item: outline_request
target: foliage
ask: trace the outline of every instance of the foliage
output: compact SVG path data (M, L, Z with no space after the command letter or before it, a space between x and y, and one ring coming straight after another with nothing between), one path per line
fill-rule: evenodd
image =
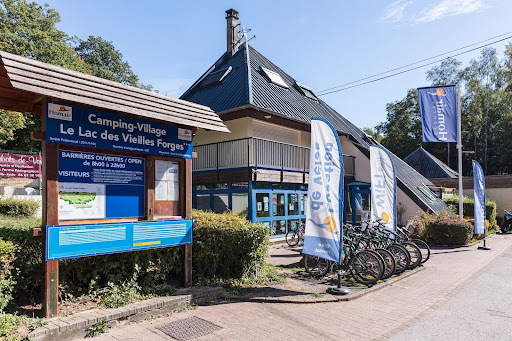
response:
M429 213L421 212L413 218L412 223L415 228L414 232L414 236L424 240L429 243L455 245L465 245L471 241L473 234L473 224L467 221L460 221L458 216L455 215L447 210L437 213Z
M137 299L141 298L140 292L140 288L135 281L128 281L130 282L125 282L119 285L109 282L105 288L99 290L96 295L100 298L100 302L107 308L117 308L125 305L131 303Z
M0 145L4 144L8 141L14 140L16 130L21 129L25 127L25 118L23 114L16 112L8 111L4 110L0 110Z
M373 129L369 127L365 127L361 129L366 133L366 134L371 136L376 142L381 143L383 138L383 136L376 130L378 129Z
M2 337L9 336L13 330L15 330L16 326L18 325L25 320L25 316L19 316L16 314L14 314L0 313L0 336Z
M88 40L80 40L75 49L77 53L87 64L91 66L92 74L95 76L133 86L137 86L138 82L138 78L132 70L128 62L123 61L123 55L114 47L112 42L108 42L100 37L89 36Z
M39 203L37 201L29 199L22 199L11 197L0 198L0 215L4 215L14 217L30 217L34 215L39 207Z
M0 239L0 313L4 310L12 299L13 297L14 286L16 285L16 281L14 281L12 273L12 267L15 256L17 249L15 245L11 242Z
M87 332L86 337L87 338L95 337L107 332L110 327L106 322L106 318L102 318L98 323L90 327Z
M512 146L512 45L508 45L504 59L499 59L496 50L492 48L483 49L478 59L471 60L468 66L463 68L461 62L452 58L445 59L440 65L429 70L426 75L432 86L459 84L461 91L462 126L462 142L466 156L463 161L464 175L471 175L471 160L475 159L481 163L486 175L500 174L512 174L512 156L509 152ZM440 159L452 165L457 165L457 156L455 143L451 143L450 161L447 160L448 143L422 143L421 128L421 123L416 89L410 89L404 99L390 103L386 106L387 114L386 121L376 127L378 132L384 135L382 142L384 146L401 158L405 157L418 147L421 146Z
M497 220L497 211L496 202L490 199L486 199L486 218L489 222L489 230L494 230L498 227ZM463 217L469 217L474 219L474 199L466 196L463 196ZM456 195L449 198L443 200L449 207L454 214L458 214L459 206L459 197Z
M260 276L262 272L267 273L266 257L269 251L269 229L259 224L254 224L231 213L218 214L195 210L194 215L194 249L193 265L195 279L213 279L217 278L226 279L232 278L241 279L248 279Z

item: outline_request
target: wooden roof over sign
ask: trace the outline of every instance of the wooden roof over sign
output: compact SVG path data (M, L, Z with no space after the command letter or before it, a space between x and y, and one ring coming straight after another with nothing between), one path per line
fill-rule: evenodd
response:
M135 115L144 118L150 118L185 126L201 128L224 132L230 132L217 114L208 107L115 82L48 64L0 51L0 109L22 112L30 112L36 115L41 115L41 100L44 95L55 100L63 100L122 113Z

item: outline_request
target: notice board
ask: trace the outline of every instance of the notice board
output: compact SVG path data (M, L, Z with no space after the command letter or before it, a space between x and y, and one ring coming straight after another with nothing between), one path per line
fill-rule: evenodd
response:
M59 220L77 220L140 217L145 216L145 158L128 156L65 150L59 150L58 184L59 188L58 210Z

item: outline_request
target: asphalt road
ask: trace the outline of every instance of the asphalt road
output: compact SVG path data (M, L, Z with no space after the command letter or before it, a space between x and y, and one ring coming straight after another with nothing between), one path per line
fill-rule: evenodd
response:
M435 340L512 340L512 248L509 248L505 253L494 261L491 265L457 288L450 294L448 299L438 303L407 325L394 332L390 337L385 339L394 341ZM481 250L478 252L494 252Z

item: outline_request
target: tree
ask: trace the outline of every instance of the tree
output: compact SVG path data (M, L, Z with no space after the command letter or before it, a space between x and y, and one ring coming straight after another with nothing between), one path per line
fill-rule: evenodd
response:
M87 40L80 40L78 45L75 49L77 55L81 57L87 64L91 66L92 74L95 76L114 81L133 86L138 86L139 80L132 70L128 62L124 61L121 53L114 47L112 42L108 42L100 37L89 36Z
M366 133L366 134L371 136L376 142L381 143L383 136L375 129L369 127L365 127L361 129Z

